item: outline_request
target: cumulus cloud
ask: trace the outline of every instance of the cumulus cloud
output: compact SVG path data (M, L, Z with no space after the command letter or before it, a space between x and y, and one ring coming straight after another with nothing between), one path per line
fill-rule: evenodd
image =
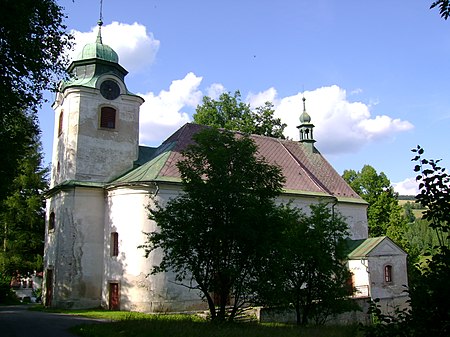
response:
M277 105L277 92L275 88L272 87L262 92L256 93L257 94L251 92L248 94L246 99L252 108L257 108L255 107L263 106L267 101L271 102L275 105Z
M140 113L140 142L149 145L157 145L178 128L185 123L190 121L193 109L201 102L202 96L202 92L198 89L203 78L197 76L191 72L186 75L182 80L173 80L168 90L162 90L156 95L151 92L144 94L138 94L145 99L145 103L141 106Z
M222 84L218 83L212 83L207 89L207 96L208 96L213 99L216 100L220 97L220 95L226 91L225 87Z
M393 183L394 191L396 192L400 195L416 195L419 193L418 184L415 178L409 178L397 183Z
M119 61L122 66L129 71L135 71L146 67L154 62L161 41L155 39L152 33L147 31L145 26L138 23L128 24L116 22L112 22L111 24L102 26L101 30L103 44L108 45L116 51L120 57ZM98 31L98 26L92 28L90 32L81 32L74 30L71 31L75 38L75 48L69 55L72 59L78 56L82 49L86 44L95 42Z
M285 135L293 139L299 139L298 131L299 117L303 110L302 98L306 97L306 110L311 117L311 122L315 125L314 137L320 145L321 153L334 154L356 152L366 144L375 140L384 139L390 139L399 133L412 129L413 125L409 122L383 115L372 116L370 111L371 105L360 102L353 102L348 99L346 91L336 85L324 87L291 96L278 98L275 88L270 88L263 92L249 95L247 99L253 107L261 105L268 100L275 104L275 116L281 118L282 122L286 123Z

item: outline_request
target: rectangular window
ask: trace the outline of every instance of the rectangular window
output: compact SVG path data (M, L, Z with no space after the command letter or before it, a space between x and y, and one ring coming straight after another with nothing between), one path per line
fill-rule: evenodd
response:
M54 229L55 227L55 213L52 211L50 214L49 218L49 222L48 229L50 231Z
M64 110L61 110L59 117L58 130L58 135L59 137L62 133L63 125L63 118Z
M118 233L116 232L112 232L111 235L111 256L118 256L119 252L118 245Z
M100 117L100 128L115 129L116 114L116 110L114 108L110 107L103 107L101 108Z
M386 265L384 268L384 270L385 282L388 283L392 282L392 266L390 265Z

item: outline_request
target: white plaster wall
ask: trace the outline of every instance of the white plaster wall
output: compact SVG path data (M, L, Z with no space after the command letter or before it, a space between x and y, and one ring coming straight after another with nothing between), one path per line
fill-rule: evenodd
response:
M102 189L78 188L59 192L47 200L47 225L48 229L48 218L51 211L55 212L55 229L51 231L47 230L44 263L46 268L54 269L54 289L52 302L53 306L84 308L99 306L101 299L101 285L103 266L103 234L104 212L104 195Z
M149 259L144 257L145 251L136 247L145 243L146 237L143 233L157 230L156 224L148 218L146 207L150 202L149 193L155 193L155 186L144 187L124 187L111 189L107 192L104 241L105 241L104 253L105 269L103 283L103 296L102 305L108 308L109 298L109 282L118 282L120 286L121 309L144 311L167 311L190 310L206 306L200 299L198 293L174 283L174 276L170 273L163 273L147 276L151 271L154 265L158 265L161 260L162 256L160 251L151 252ZM169 199L179 195L181 189L176 185L163 185L158 186L156 199L163 207ZM319 201L315 198L298 198L294 199L290 198L294 206L302 208L305 212L309 212L309 205ZM364 205L353 205L345 204L342 209L349 214L356 212L352 219L367 219L358 213L366 210ZM110 244L112 232L119 232L119 253L118 257L112 257ZM367 274L362 273L357 275L361 284L368 285L369 283ZM281 197L277 202L285 202L289 199Z
M367 208L367 204L344 202L338 202L335 207L335 211L339 212L344 218L349 227L349 237L354 240L368 238ZM306 214L310 214L310 205L320 202L326 202L331 198L321 197L290 195L282 195L277 199L277 203L282 203L286 204L290 201L292 206L303 210ZM331 208L333 204L330 200L329 207Z
M379 299L398 297L406 296L405 292L407 284L408 286L407 274L406 255L394 255L392 256L369 256L368 263L369 261L371 292L372 298L381 298ZM385 265L392 265L392 282L386 283L384 279L384 269Z
M97 89L78 87L65 89L64 93L59 93L53 107L55 111L55 123L52 165L52 178L51 187L66 180L95 181L108 181L122 174L133 167L133 161L137 159L138 153L139 121L139 108L143 100L137 96L122 95L115 100L110 101L103 98ZM116 128L112 130L99 129L99 115L101 106L109 106L116 109ZM59 118L61 111L64 111L62 134L58 135ZM104 81L102 77L98 82ZM60 167L57 171L58 162Z
M353 294L355 297L359 297L370 296L370 287L369 289L370 284L369 279L368 264L368 260L348 260L348 267L349 271L353 274L352 279L353 285L356 289L355 293Z
M103 282L103 306L107 307L109 299L108 291L110 282L118 282L120 286L120 295L121 309L153 312L168 311L191 310L195 308L203 308L204 305L197 293L174 283L174 275L170 273L162 273L146 276L151 272L153 265L158 265L162 258L161 251L152 252L149 258L145 258L143 249L138 249L138 246L144 244L146 240L145 232L151 232L157 230L156 224L148 218L146 207L149 202L149 192L155 192L153 188L137 187L115 189L107 192L107 214L104 239L106 243L104 252L105 256L105 274ZM119 256L115 257L110 256L110 238L111 232L119 232ZM160 189L156 198L162 205L170 198L178 195L178 189Z

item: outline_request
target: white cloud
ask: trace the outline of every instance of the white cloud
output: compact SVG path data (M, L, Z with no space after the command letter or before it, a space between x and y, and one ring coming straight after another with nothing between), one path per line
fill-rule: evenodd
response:
M393 183L394 190L400 195L416 195L419 193L418 184L415 178L409 178L397 183Z
M226 91L225 87L222 84L218 83L212 83L207 89L207 96L208 96L213 99L216 100L220 97L220 95Z
M276 89L270 87L267 91L250 95L250 101L260 103L262 98L270 98L275 104L275 115L288 125L284 134L293 139L299 139L298 133L299 117L303 110L302 97L306 97L306 110L311 117L311 122L315 125L314 136L322 153L333 154L355 152L371 141L383 139L391 140L398 133L412 129L413 125L409 122L383 115L371 117L370 105L360 102L350 102L347 97L346 91L336 85L327 87L323 87L291 96L276 99Z
M128 24L116 22L112 22L111 24L102 26L101 31L103 44L108 45L116 51L120 57L119 61L122 66L129 71L135 71L143 68L153 63L159 48L160 41L155 39L152 33L147 31L145 26L138 23ZM86 44L95 42L98 32L98 26L92 28L90 32L81 32L74 30L71 31L75 38L75 49L70 54L71 58L77 57Z
M179 127L189 121L193 110L201 101L202 93L198 88L203 78L197 76L191 72L186 75L183 79L172 81L168 91L163 90L157 95L151 92L144 94L139 94L145 99L145 103L141 106L140 113L140 142L144 144L157 145Z
M246 100L250 105L253 109L257 107L262 106L267 102L272 102L275 106L277 103L277 92L275 88L272 87L262 92L260 92L255 94L250 92L247 96Z

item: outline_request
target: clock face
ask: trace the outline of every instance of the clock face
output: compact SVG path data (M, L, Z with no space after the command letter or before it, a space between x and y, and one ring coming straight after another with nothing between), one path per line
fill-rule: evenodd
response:
M117 83L111 80L106 80L100 84L100 91L103 97L109 100L113 100L117 98L120 94L120 88Z

